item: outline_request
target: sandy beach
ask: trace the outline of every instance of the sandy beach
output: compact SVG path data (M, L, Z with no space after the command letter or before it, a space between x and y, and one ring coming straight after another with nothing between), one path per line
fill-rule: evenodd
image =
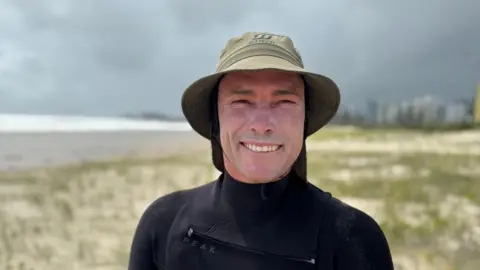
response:
M208 147L208 142L193 132L189 131L120 131L100 132L56 132L24 133L0 133L0 171L14 171L70 164L89 161L94 161L123 158L142 157L157 157L183 151Z

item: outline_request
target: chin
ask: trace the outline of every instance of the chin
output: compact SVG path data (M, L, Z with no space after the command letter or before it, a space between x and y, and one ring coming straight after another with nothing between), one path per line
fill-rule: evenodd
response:
M243 174L250 182L261 183L270 182L270 181L278 179L282 174L277 171L269 171L261 170L263 171L255 170L245 170Z

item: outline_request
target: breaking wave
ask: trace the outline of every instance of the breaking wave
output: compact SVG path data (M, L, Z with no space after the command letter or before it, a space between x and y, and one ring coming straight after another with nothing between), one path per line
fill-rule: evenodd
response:
M177 122L150 120L143 120L115 117L70 116L44 115L8 114L0 114L0 132L79 132L102 131L188 131L193 130L187 122Z

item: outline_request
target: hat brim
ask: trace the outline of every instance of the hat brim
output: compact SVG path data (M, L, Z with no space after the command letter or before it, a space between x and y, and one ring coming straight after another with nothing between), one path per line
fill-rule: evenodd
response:
M297 73L303 75L309 95L309 110L305 113L308 120L308 126L306 132L306 136L310 136L328 123L337 112L340 102L340 92L338 86L329 78L320 74L312 73L305 69L299 67L281 58L269 56L253 56L237 62L224 70L204 77L197 80L188 87L183 94L181 103L183 112L188 122L195 131L205 138L210 139L211 124L210 113L210 96L222 76L233 71L249 71L270 69Z

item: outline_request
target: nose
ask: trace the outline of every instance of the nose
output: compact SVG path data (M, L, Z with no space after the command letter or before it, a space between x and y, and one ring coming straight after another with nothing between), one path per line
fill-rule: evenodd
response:
M261 135L269 134L273 132L274 130L274 122L275 122L272 115L271 109L267 108L255 108L250 111L250 129L254 132Z

